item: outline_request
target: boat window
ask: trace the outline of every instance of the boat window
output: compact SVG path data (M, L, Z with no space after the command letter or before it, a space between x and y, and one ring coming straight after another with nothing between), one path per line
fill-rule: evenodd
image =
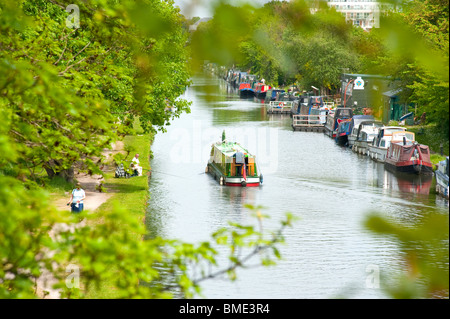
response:
M341 110L340 115L340 116L345 117L350 117L350 111L348 110Z

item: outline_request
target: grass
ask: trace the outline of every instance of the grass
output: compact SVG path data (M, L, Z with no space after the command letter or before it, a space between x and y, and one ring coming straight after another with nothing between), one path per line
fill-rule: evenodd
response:
M446 156L444 156L437 154L432 154L430 155L430 159L432 163L432 164L436 165L440 162L446 159Z
M113 194L111 198L96 210L95 215L98 217L88 222L91 227L102 222L102 216L107 212L111 211L115 205L119 205L124 208L131 218L135 218L140 222L144 222L146 207L149 195L148 190L148 179L146 171L150 169L150 164L148 159L150 158L150 146L153 139L153 134L141 134L143 135L126 136L124 139L124 147L134 151L125 159L130 162L135 153L139 153L143 169L143 176L128 178L114 178L114 172L106 172L104 185L107 191ZM111 299L116 297L115 290L111 288L116 286L112 279L101 283L99 287L91 287L87 293L86 298L91 299ZM130 239L138 240L142 240L142 235L130 232ZM130 227L127 225L118 225L124 230ZM108 271L115 272L114 265Z
M56 176L52 178L45 177L41 179L44 181L45 189L50 192L50 193L55 194L58 196L65 196L65 192L69 192L74 188L74 184L67 181L62 177L58 176Z

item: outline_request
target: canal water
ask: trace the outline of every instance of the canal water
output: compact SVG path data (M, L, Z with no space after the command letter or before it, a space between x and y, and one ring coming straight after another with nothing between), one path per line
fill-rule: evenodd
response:
M305 132L294 132L291 127L291 118L286 115L266 115L266 106L261 101L243 100L221 79L200 76L193 79L193 83L182 98L192 101L191 113L183 115L167 127L167 133L157 133L152 149L154 156L151 162L150 198L146 221L149 234L194 243L210 240L213 232L234 222L247 225L257 225L255 217L244 205L248 204L265 206L262 213L269 216L263 222L264 232L277 230L286 212L290 212L299 218L292 227L285 230L285 244L280 246L281 257L276 266L256 267L259 256L250 261L249 268L237 270L237 281L230 282L221 278L202 282L202 298L289 298L304 299L341 297L348 298L387 298L378 284L378 279L394 275L402 270L402 260L397 243L389 238L377 236L365 229L363 224L369 213L375 211L398 221L413 222L431 209L448 211L447 202L435 196L433 178L400 178L385 170L383 166L338 145L323 133ZM256 156L263 175L263 186L245 188L220 186L205 170L212 144L220 140L224 129L228 140L238 141ZM226 251L221 251L219 263L222 268L227 266Z

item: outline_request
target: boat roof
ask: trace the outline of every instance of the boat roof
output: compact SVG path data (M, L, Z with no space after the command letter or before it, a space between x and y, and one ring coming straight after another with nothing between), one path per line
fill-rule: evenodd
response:
M370 126L369 127L377 125L379 128L383 126L382 122L374 120L367 120L365 121L361 121L360 123L360 127L366 126Z
M413 138L408 140L415 140L415 134L413 132L407 131L397 131L392 133L393 139L400 136L401 137L403 138L404 135L406 137L409 136Z
M379 129L382 130L385 132L384 135L388 134L391 135L395 132L405 132L406 130L407 129L403 127L391 126L385 126Z
M231 157L239 150L246 154L250 157L254 157L254 155L250 154L247 149L246 149L238 143L236 142L230 142L224 141L226 142L216 142L214 145L215 149L216 148L227 157Z
M406 131L406 128L405 127L393 126L385 126L381 129L386 130L395 130L393 129L397 130Z
M361 122L366 121L372 120L375 121L374 116L372 115L354 115L352 118L352 122L353 122L355 127L357 127Z

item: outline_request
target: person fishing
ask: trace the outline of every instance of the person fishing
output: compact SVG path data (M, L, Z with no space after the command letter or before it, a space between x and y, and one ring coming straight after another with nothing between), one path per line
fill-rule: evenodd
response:
M129 166L133 167L131 168L137 172L137 176L142 176L142 173L143 169L140 165L139 156L139 154L135 154L134 158L131 161L131 165Z
M73 212L78 213L83 211L84 207L84 199L86 198L85 191L81 188L81 184L77 182L76 187L73 191L72 190L70 201L66 204L71 206L71 212Z

